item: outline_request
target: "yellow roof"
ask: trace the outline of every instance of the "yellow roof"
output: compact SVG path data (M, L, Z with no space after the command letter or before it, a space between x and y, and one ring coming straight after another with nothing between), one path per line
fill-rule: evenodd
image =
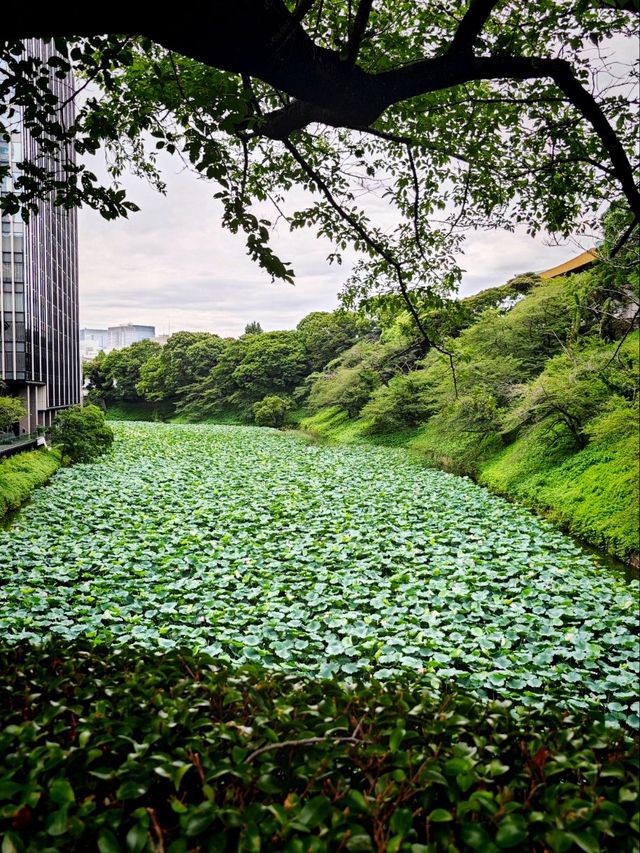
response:
M586 251L571 259L561 264L539 273L539 276L543 279L549 279L569 273L579 271L587 267L598 259L597 249L594 248Z

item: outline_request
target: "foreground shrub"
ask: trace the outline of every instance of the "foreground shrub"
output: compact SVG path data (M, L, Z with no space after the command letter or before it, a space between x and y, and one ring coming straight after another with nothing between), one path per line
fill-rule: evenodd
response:
M113 430L106 424L104 412L96 406L92 405L83 406L75 406L62 410L57 414L52 431L52 436L54 443L60 445L64 457L74 462L87 462L104 452L109 448L113 441Z
M552 710L542 716L520 714L507 703L480 704L461 695L435 700L417 689L405 686L346 689L331 681L304 683L298 676L268 675L258 669L224 670L211 660L178 653L148 654L141 659L129 652L73 645L0 651L0 831L4 850L186 851L191 850L387 851L488 850L637 850L637 747L619 730L608 729L597 719L564 715Z

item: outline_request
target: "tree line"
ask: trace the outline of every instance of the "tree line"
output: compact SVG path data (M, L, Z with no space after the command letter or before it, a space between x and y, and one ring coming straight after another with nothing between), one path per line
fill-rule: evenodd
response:
M283 425L285 413L303 402L308 392L308 379L320 371L335 357L361 340L375 333L373 323L366 318L349 311L312 312L300 322L295 330L263 332L258 323L248 324L244 334L237 338L224 338L209 332L179 332L172 335L164 346L152 340L143 340L123 349L100 354L85 365L84 372L90 401L106 404L151 402L169 404L176 413L193 420L218 417L231 411L237 419L275 426Z

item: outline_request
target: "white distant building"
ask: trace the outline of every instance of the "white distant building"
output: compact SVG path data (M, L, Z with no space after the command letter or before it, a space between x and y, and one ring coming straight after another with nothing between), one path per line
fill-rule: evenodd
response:
M99 352L108 350L108 344L109 334L107 329L82 328L79 333L80 347L80 355L81 361L91 360L97 356Z
M118 326L108 327L108 350L114 349L119 350L127 347L134 343L147 339L151 339L155 337L155 327L142 325L128 324L124 324Z
M155 339L155 327L131 324L125 324L104 329L92 328L80 328L80 357L82 362L94 359L101 352L108 352L125 348L136 342L147 339Z

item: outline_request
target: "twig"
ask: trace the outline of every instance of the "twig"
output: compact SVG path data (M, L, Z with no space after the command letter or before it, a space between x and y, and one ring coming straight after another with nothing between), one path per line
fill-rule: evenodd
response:
M158 840L159 845L158 849L159 853L164 853L165 849L164 841L164 837L162 829L159 824L157 819L155 810L153 808L147 807L146 810L150 817L154 831Z
M189 674L193 679L194 681L199 682L200 680L199 676L192 670L183 658L180 658L181 662Z
M632 234L639 221L637 217L634 217L632 222L618 239L609 254L609 258L615 257L624 246Z
M366 27L371 11L373 0L361 0L357 10L354 23L349 35L346 59L346 63L350 65L355 64L365 32Z
M326 737L314 737L297 740L289 740L268 744L256 750L247 757L246 763L250 763L258 756L269 751L317 744L322 743L328 743L328 741L358 743L362 743L362 740L353 736L344 737L334 736L328 736Z
M413 221L416 244L423 261L427 264L427 259L422 244L419 231L419 180L412 151L410 145L407 145L407 152L413 179L414 189Z
M618 344L612 356L602 370L606 370L618 356L620 350L628 336L634 328L637 320L640 314L640 309L639 307L630 321L627 329Z

